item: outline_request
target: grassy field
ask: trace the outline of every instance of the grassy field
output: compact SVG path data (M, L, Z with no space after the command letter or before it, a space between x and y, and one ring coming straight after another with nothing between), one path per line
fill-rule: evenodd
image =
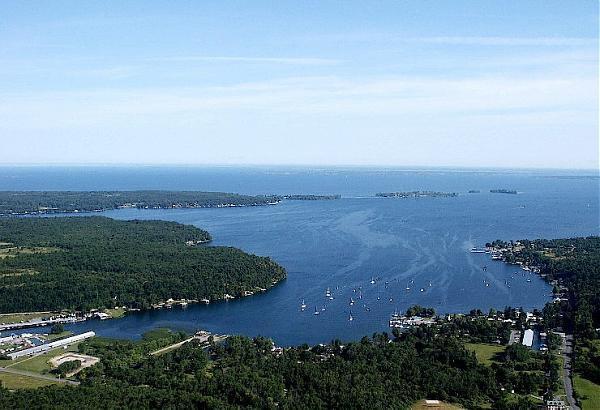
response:
M411 410L459 410L463 408L461 407L440 401L440 404L430 405L432 404L426 404L424 399L420 401L411 406Z
M0 323L6 324L13 323L18 323L24 321L28 321L32 319L39 318L46 318L52 315L54 312L33 312L29 313L18 313L0 314Z
M494 362L498 362L496 361L497 356L503 353L506 347L502 345L490 344L478 344L468 343L464 345L468 349L474 351L479 362L486 365L490 365Z
M13 390L18 389L28 389L41 387L51 385L58 385L61 383L55 383L51 381L43 380L38 379L25 376L18 375L5 373L0 373L0 382L5 388Z
M0 259L10 257L14 257L20 254L48 253L53 252L58 250L57 248L43 247L2 247L0 250Z
M581 403L582 410L588 410L597 409L600 402L600 386L580 376L576 375L574 378L574 388Z
M56 334L48 334L47 339L48 341L52 341L68 337L69 336L73 335L73 332L71 331L63 331L63 332Z
M77 344L69 346L68 350L61 347L51 350L50 351L40 355L19 360L13 364L5 365L7 367L34 372L47 375L52 368L48 361L52 358L66 352L77 352Z
M112 318L120 318L126 315L126 310L118 307L117 308L111 309L105 309L105 311L104 312L110 315L111 315Z

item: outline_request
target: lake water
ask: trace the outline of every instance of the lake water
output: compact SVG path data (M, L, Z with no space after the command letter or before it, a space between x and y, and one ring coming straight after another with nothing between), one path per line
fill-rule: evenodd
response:
M441 313L519 306L529 309L540 308L550 299L551 288L538 277L489 259L489 255L469 253L470 248L495 239L550 238L599 234L598 176L592 172L419 169L414 170L266 168L126 168L0 168L0 189L32 190L170 189L225 191L251 194L288 193L341 194L344 198L333 201L287 201L275 206L217 209L162 210L116 210L102 213L115 219L161 219L196 225L211 232L215 245L235 246L252 253L271 257L287 269L289 278L268 292L235 301L137 313L118 320L92 321L68 326L73 331L95 330L100 336L136 338L153 327L167 327L191 332L204 329L219 333L269 336L281 345L327 342L333 339L354 340L377 331L389 331L387 324L390 314L416 304L433 307ZM377 191L431 190L461 193L457 198L396 199L372 197ZM517 189L518 195L488 193L495 188ZM334 300L324 297L327 287L331 290ZM469 189L479 189L482 193L468 194ZM308 307L303 311L299 308L303 299ZM347 320L351 312L355 320Z

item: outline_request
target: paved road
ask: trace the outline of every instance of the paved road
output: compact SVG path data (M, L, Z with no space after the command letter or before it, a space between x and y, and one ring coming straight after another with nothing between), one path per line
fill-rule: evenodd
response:
M61 383L64 383L72 385L78 385L81 383L74 381L63 379L59 379L49 376L27 371L10 368L0 368L0 372L14 374L34 378L44 380Z
M158 355L162 353L179 347L186 343L190 342L190 341L195 339L199 337L195 336L194 336L182 341L165 347L157 350L150 353L150 355Z
M573 395L572 376L572 369L571 365L573 346L573 335L566 335L566 340L563 344L562 354L564 359L563 376L564 386L566 394L566 398L568 403L573 410L581 410L577 405Z

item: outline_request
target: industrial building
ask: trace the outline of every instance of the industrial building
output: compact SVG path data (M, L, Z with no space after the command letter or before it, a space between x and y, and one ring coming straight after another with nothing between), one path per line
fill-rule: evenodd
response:
M531 348L533 345L534 331L530 329L526 329L528 330L525 330L522 342L522 344L526 346Z
M95 336L95 332L89 331L84 333L72 336L62 339L54 341L49 343L43 344L22 350L10 353L7 356L14 360L15 359L20 357L32 355L42 353L49 350L59 347L64 346L84 340Z

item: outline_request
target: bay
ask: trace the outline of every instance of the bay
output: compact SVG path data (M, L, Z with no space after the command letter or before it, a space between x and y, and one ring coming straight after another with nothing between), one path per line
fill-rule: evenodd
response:
M135 313L118 320L90 321L69 326L75 332L93 330L103 336L135 339L154 327L167 327L191 332L202 329L219 333L269 336L281 345L328 342L333 339L354 340L377 331L389 331L387 321L394 311L402 311L414 304L434 307L439 313L466 312L472 309L501 309L508 305L528 309L541 308L550 298L551 288L539 277L490 259L489 255L471 253L470 249L495 239L550 238L599 234L598 177L593 171L469 170L429 169L323 168L245 167L194 168L182 167L22 167L0 169L0 189L68 190L152 189L224 191L251 194L342 194L342 199L330 201L285 201L275 206L216 209L152 210L125 209L103 212L105 216L118 219L161 219L196 225L211 232L215 245L234 246L255 254L271 257L287 269L288 279L265 293L233 301ZM429 190L460 193L459 197L410 199L374 198L376 192ZM516 189L520 194L492 194L489 189ZM328 288L334 299L325 297ZM303 300L307 306L303 312L300 306ZM468 190L481 190L469 195Z

